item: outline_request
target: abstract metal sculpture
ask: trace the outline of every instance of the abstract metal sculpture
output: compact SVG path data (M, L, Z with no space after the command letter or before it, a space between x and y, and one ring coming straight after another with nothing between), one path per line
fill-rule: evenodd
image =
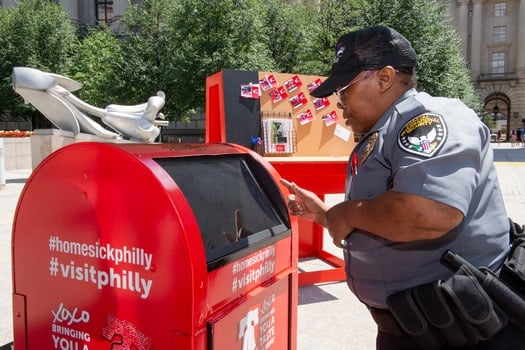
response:
M56 74L44 72L37 69L25 67L14 67L12 77L13 90L23 97L26 104L30 103L52 122L59 129L71 132L75 135L82 133L90 134L107 139L118 139L127 138L131 141L149 143L153 142L160 133L159 125L167 125L167 121L156 120L157 118L165 119L164 115L159 112L165 104L165 94L160 90L156 96L150 97L146 103L135 105L120 105L112 104L104 108L97 108L85 102L71 93L82 88L82 84L69 78ZM100 118L102 122L116 132L110 131L89 117L86 113Z

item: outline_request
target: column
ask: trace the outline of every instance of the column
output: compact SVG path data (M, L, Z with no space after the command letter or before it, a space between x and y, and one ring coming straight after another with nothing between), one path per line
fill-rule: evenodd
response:
M468 37L470 29L468 25L469 21L468 15L469 17L468 8L469 0L459 0L455 3L457 3L457 12L456 10L457 15L455 24L457 28L458 34L460 38L461 52L463 56L469 63L471 58L470 57L468 47L470 44L468 41Z
M518 33L517 38L517 63L516 67L518 72L525 70L525 11L525 0L520 0L518 5L519 7L517 22L518 29L517 32Z
M472 26L471 53L471 68L472 76L477 78L481 72L482 47L483 29L483 0L473 0Z

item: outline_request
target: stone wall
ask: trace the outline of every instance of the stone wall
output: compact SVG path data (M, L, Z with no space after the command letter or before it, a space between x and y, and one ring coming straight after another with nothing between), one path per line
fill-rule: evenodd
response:
M30 147L31 161L32 166L28 167L34 169L45 158L53 152L63 147L73 143L82 142L93 142L116 143L129 143L130 141L119 139L111 139L101 138L94 135L81 133L75 135L71 132L57 129L35 129L33 134L31 137L31 143Z
M30 137L3 137L3 154L5 170L30 169L32 168L31 147L31 142Z

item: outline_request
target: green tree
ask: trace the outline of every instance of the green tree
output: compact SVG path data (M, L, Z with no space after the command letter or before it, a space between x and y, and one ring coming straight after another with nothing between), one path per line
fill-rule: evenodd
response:
M479 95L474 88L470 80L470 76L463 57L459 49L459 39L455 30L452 26L445 6L447 2L422 0L377 0L367 2L362 11L362 26L385 25L393 27L411 41L418 56L418 63L416 69L418 77L418 89L434 95L451 97L461 99L472 108L479 112L481 105Z
M224 68L253 70L258 71L269 71L277 68L268 48L264 43L265 38L264 23L259 13L266 13L262 2L258 0L228 0L218 1L196 0L180 0L178 4L176 11L170 22L170 26L174 29L172 39L171 56L176 84L173 89L177 113L182 115L194 109L202 110L204 106L205 88L206 77L219 71Z
M326 75L330 73L336 41L341 34L364 26L382 24L394 27L412 42L418 55L418 67L419 89L433 94L460 98L476 109L480 106L479 98L469 79L468 72L459 50L458 39L454 30L449 24L443 1L413 0L308 0L289 2L278 0L145 0L139 5L131 5L123 18L124 32L118 35L105 29L88 30L86 37L78 43L68 17L60 5L46 0L25 0L10 8L0 8L0 111L14 115L24 115L28 110L10 88L13 66L28 66L69 76L85 85L78 93L80 97L93 105L102 106L108 103L133 104L142 102L159 90L166 92L166 105L163 110L170 120L182 119L190 113L204 108L205 86L206 77L224 68Z
M122 21L126 30L120 37L123 61L118 72L119 81L125 82L118 92L119 97L118 102L124 104L134 104L143 102L150 96L155 95L159 89L166 93L166 104L163 111L166 115L174 115L174 97L172 92L174 83L173 68L173 62L170 52L170 46L174 44L170 40L172 29L169 25L169 19L174 13L175 2L168 0L146 0L140 5L131 5Z
M484 113L481 118L482 122L487 125L487 126L491 131L492 132L496 132L497 122L491 114L492 113Z
M33 108L24 105L21 98L13 91L11 75L14 67L19 66L27 66L59 74L65 71L76 41L75 31L67 14L59 4L44 0L24 0L9 8L0 8L0 110L4 115L8 115L11 120L26 120L33 115L40 119L45 119L40 113L36 113Z
M120 43L117 37L107 28L90 28L83 40L79 43L71 57L71 63L66 73L67 76L82 83L84 88L75 92L75 95L88 103L98 107L102 107L120 100L119 92L125 90L126 82L122 80L120 71L124 61Z
M298 12L294 10L291 15L297 17L303 26L297 26L305 31L304 40L301 44L301 51L299 52L298 63L295 67L295 72L306 74L319 75L329 75L335 53L334 49L338 38L349 31L357 29L361 23L359 20L361 14L360 10L364 7L365 0L329 0L309 1L303 0L305 10L300 17L297 14Z
M288 4L280 0L268 0L261 5L262 28L264 32L263 43L267 48L276 66L275 70L279 72L289 72L304 73L305 65L302 61L304 53L311 45L313 37L311 35L312 23L308 22L307 18L314 14L310 7L304 6L299 2Z

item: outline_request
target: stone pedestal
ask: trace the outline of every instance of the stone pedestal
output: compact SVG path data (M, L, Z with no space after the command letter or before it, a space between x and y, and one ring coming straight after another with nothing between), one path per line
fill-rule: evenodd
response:
M30 169L31 167L31 156L30 137L2 137L3 145L3 152L4 164L5 170Z
M131 141L120 139L111 139L98 137L90 134L79 133L75 135L71 132L57 129L36 129L31 137L31 151L32 167L33 169L45 158L53 152L64 146L78 142L92 142L115 143L127 143Z

